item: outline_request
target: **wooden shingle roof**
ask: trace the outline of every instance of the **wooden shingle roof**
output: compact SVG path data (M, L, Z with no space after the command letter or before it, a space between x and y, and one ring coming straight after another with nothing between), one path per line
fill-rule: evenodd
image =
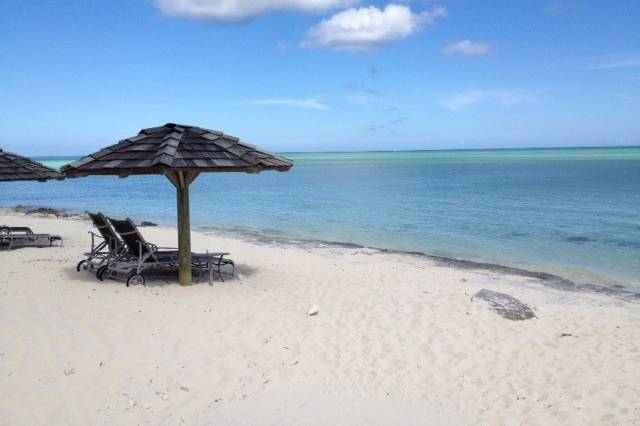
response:
M140 174L162 174L173 171L218 172L240 172L255 173L265 170L288 171L293 165L292 161L259 149L254 146L241 142L238 138L230 136L218 131L191 126L168 123L163 126L141 130L137 136L125 139L116 144L103 149L63 168L63 173L69 177L91 175L119 175L124 176Z
M0 148L0 181L45 181L51 179L63 179L64 176L54 170L43 165L28 158L11 153L5 152Z

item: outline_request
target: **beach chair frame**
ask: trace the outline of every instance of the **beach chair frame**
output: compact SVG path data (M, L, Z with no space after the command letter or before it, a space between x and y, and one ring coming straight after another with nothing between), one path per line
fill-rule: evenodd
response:
M27 227L18 227L0 226L0 247L6 246L7 251L12 250L16 244L22 247L34 247L38 248L43 247L49 247L54 246L57 241L61 244L58 246L63 246L64 242L62 237L56 235L44 234L37 234Z
M111 259L99 277L100 279L126 277L127 286L145 284L146 279L144 275L146 271L154 270L158 271L163 270L171 271L178 270L179 264L177 248L159 247L154 244L147 242L131 219L121 221L109 219L118 234L128 249L128 255L119 257L115 259ZM223 267L232 266L231 277L235 272L235 265L231 259L225 258L229 253L208 253L202 254L192 253L192 268L200 273L207 272L209 285L212 285L214 275L224 282Z
M0 227L0 234L6 234L10 233L17 234L34 234L34 232L28 227L19 227L7 226L3 225L1 226Z
M126 248L109 222L108 218L101 213L93 213L87 212L95 228L99 231L99 235L92 231L87 231L91 237L91 246L90 251L84 254L86 258L82 260L77 264L76 269L79 273L80 270L99 271L111 260L119 257L125 254Z

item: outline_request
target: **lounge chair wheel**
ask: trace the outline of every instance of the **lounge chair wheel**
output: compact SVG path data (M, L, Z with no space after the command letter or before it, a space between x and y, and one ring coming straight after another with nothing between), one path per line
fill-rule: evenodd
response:
M104 265L100 267L99 267L96 273L96 277L101 281L104 281L104 274L106 271L108 266Z
M145 285L145 280L144 276L140 274L135 273L128 277L127 282L127 287L131 286L132 285Z
M85 269L86 271L86 264L85 266L86 260L81 260L77 265L77 270L79 273L81 269Z

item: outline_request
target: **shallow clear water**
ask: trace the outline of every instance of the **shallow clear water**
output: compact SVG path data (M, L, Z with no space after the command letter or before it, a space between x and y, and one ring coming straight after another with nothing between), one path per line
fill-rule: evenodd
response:
M582 148L574 149L491 150L289 154L296 164L290 173L236 174L202 174L191 188L192 225L259 232L284 238L306 238L351 243L490 262L551 272L583 282L622 284L640 288L640 148ZM75 211L98 210L114 216L127 216L172 225L175 221L175 191L165 178L156 176L121 178L113 177L89 177L58 182L1 184L0 206L26 205L65 208ZM47 164L59 166L69 159L46 159Z

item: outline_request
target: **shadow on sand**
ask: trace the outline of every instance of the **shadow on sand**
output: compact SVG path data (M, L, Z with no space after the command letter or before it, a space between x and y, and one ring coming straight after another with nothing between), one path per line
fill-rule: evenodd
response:
M178 285L178 276L177 271L166 271L159 270L155 271L144 271L145 282L145 286L150 287ZM107 283L119 283L126 284L126 276L122 276L101 281L97 278L95 271L85 270L78 271L74 268L65 268L66 277L71 281L81 282L94 281L96 285ZM257 268L246 265L239 265L235 267L235 272L232 276L228 271L222 273L222 279L214 273L212 285L230 283L238 280L240 276L244 277L248 277L256 273ZM207 272L199 273L194 271L193 276L193 285L209 285L209 278Z

